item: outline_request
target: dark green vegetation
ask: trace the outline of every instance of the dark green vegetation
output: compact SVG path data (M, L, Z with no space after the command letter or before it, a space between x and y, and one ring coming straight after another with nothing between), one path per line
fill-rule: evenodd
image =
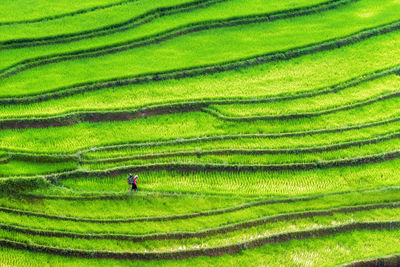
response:
M161 0L96 0L86 1L4 0L0 4L0 264L11 266L272 266L320 266L376 264L394 265L400 262L400 8L398 0ZM139 191L131 194L125 178L130 171L139 174Z

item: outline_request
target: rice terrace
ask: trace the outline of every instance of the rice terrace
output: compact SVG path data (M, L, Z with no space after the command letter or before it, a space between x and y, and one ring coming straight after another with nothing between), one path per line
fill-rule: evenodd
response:
M400 266L400 0L56 0L0 0L0 266L316 266Z

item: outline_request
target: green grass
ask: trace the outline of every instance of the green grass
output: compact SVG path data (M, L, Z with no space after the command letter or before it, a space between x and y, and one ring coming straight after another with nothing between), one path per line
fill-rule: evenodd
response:
M18 176L29 175L49 173L62 171L67 170L72 170L77 168L78 164L75 162L50 163L39 163L15 160L12 160L4 164L0 164L0 176Z
M225 226L229 224L239 223L271 216L308 211L328 210L346 206L354 206L384 203L390 203L394 201L399 201L398 190L390 190L388 191L377 191L353 193L338 195L333 195L314 200L289 203L282 203L265 205L219 215L197 217L197 218L174 220L170 221L150 222L101 223L66 221L8 213L1 212L1 223L33 228L40 229L67 231L81 233L100 233L131 234L136 235L140 234L163 233L182 231L198 231L210 228ZM102 205L94 205L93 208L101 209ZM80 218L87 214L83 211ZM116 218L127 218L125 216ZM50 208L54 205L49 205Z
M191 0L171 0L159 2L145 1L134 1L123 5L79 15L72 17L67 17L53 21L46 21L38 23L35 25L15 25L0 28L2 35L1 41L10 39L31 38L37 38L78 32L105 27L110 25L117 24L127 21L146 13L151 12L158 8L178 5L183 3L194 2ZM178 15L167 16L166 18L156 18L156 20L142 26L138 26L131 30L130 39L146 34L146 35L163 30L186 24L190 22L214 19L221 19L236 16L243 16L251 14L259 14L303 6L323 2L323 0L306 0L296 1L292 0L284 3L263 2L259 0L251 0L248 4L241 0L236 0L214 4L209 7L203 8L186 12L182 12ZM119 38L113 38L111 42L115 42Z
M94 266L104 265L111 266L153 266L157 265L170 266L194 266L224 265L245 264L251 262L257 265L280 265L289 266L303 264L310 266L333 266L354 260L393 254L398 252L400 242L398 242L400 233L397 229L392 231L358 231L320 238L297 241L292 241L280 244L268 245L256 249L248 250L236 255L228 255L214 258L202 257L180 261L168 260L170 261L128 261L89 259L67 258L39 253L25 252L1 248L1 260L7 264L19 266L39 265L44 266L50 266L55 263L59 266Z
M203 194L182 194L162 195L166 192L147 192L142 188L133 197L122 200L102 200L60 199L42 199L35 201L23 198L16 199L14 198L2 199L1 204L6 207L55 215L65 215L74 217L93 218L99 219L104 218L112 219L163 216L167 216L214 210L237 207L244 205L250 205L240 211L227 210L221 218L229 219L231 216L243 220L285 212L306 211L311 205L316 209L328 209L341 206L361 205L383 201L388 202L398 201L399 187L387 187L370 190L337 192L330 194L317 194L291 198L282 197L272 198L265 196L249 198L250 195L233 194L229 195ZM115 192L127 193L125 186L118 188L119 183L101 180L96 182L88 181L79 183L72 181L68 182L73 189L68 190L68 196L78 196L80 191L89 189L103 194L107 193L104 186L108 183L108 190ZM295 201L291 204L273 204L275 200L285 201L290 200ZM49 194L47 190L41 194ZM83 191L87 196L89 192Z
M111 219L114 218L132 218L145 217L164 216L191 213L231 207L254 201L245 197L239 196L240 197L206 196L189 194L181 195L164 195L155 193L143 192L134 195L130 193L126 183L120 188L125 193L130 195L126 198L122 199L100 200L91 200L85 201L79 200L62 200L42 199L32 200L28 198L4 198L0 199L1 206L22 210L27 210L49 214L74 217L97 218ZM52 192L57 195L66 194L67 196L76 190L69 190L63 187L63 190L59 189ZM43 193L47 193L51 190L47 189ZM112 192L112 187L108 190Z
M3 80L0 84L1 88L0 94L4 96L27 94L49 91L62 86L101 79L107 79L124 76L180 68L186 68L198 65L209 64L267 53L278 50L283 50L350 34L365 28L381 25L399 19L397 5L388 3L387 10L383 9L373 16L363 17L359 15L364 10L371 6L374 2L370 0L366 0L359 3L355 3L339 10L272 23L263 23L239 26L229 28L215 29L183 36L161 43L106 56L57 63L25 71L14 76ZM329 25L314 23L317 18L333 22ZM41 73L41 80L32 79ZM395 38L389 45L397 46ZM87 71L79 71L83 66ZM285 32L280 30L283 26ZM390 58L392 63L394 58ZM56 80L57 87L54 86Z
M79 10L107 4L120 2L117 0L104 0L76 1L69 1L65 0L57 1L57 3L52 3L47 1L41 0L32 0L28 1L18 0L5 0L1 2L0 15L0 22L13 21L17 21L40 18L46 16L52 16L62 14L69 12L73 12Z
M270 195L289 195L331 192L342 190L370 189L374 187L389 186L398 184L400 178L397 172L399 160L393 160L381 163L349 167L345 167L306 171L264 172L239 173L219 172L198 172L194 173L166 172L153 172L143 174L140 187L144 190L156 191L183 192L207 192L211 193L255 195L265 194ZM105 187L109 192L113 188L118 191L124 190L126 181L122 178L118 179L112 178L109 180L102 178L83 179L71 180L72 182L63 182L69 187L71 183L90 188L91 183L95 185L93 190L96 191Z
M139 85L126 86L81 94L65 98L26 105L7 105L2 110L1 117L24 117L32 115L47 115L79 110L95 110L123 108L132 108L149 105L155 103L163 103L173 101L182 101L190 99L199 99L231 97L253 97L270 96L284 93L291 94L307 91L317 88L329 86L367 73L396 65L400 61L397 57L398 45L397 46L398 33L392 33L336 50L323 52L298 58L293 60L258 66L243 70L226 72L217 74L179 80L164 81ZM396 84L388 82L387 87L395 88ZM373 91L370 87L367 91Z
M38 38L50 36L54 36L90 30L105 27L109 25L118 24L140 15L158 8L172 6L187 2L191 2L191 0L165 0L161 2L156 2L147 0L141 1L133 1L120 5L83 14L79 14L74 16L70 16L54 20L44 20L46 21L30 24L8 25L0 27L1 36L0 41L5 41L9 40L33 38Z
M0 161L3 163L5 163L5 160L9 158L9 156L7 152L1 151L0 154Z
M269 103L251 104L214 105L209 106L228 116L236 117L245 116L281 115L311 112L316 112L344 106L379 97L380 96L397 92L400 90L400 77L396 75L390 75L390 76L369 82L361 84L357 86L348 88L335 93L330 93L313 97L302 98L293 100L289 100Z
M219 63L313 44L375 28L374 37L354 39L347 45L328 50L307 50L310 54L262 64L242 67L218 73L158 81L145 80L142 84L120 85L88 92L74 92L56 99L32 99L39 102L10 102L0 107L0 209L0 265L14 266L333 266L356 260L400 253L400 230L360 230L267 245L228 255L170 260L128 261L51 255L47 252L29 252L36 245L89 251L166 252L226 246L278 234L348 225L357 222L378 222L400 221L400 183L400 159L384 158L380 153L400 151L400 99L397 95L400 91L400 31L376 31L387 24L398 26L400 3L396 0L383 1L378 5L374 0L338 1L343 4L321 12L264 22L219 27L184 33L158 43L129 48L136 40L193 24L273 12L290 13L290 9L316 5L327 0L231 0L152 18L141 25L128 25L121 31L110 28L90 36L82 31L99 29L123 22L160 7L179 5L193 0L138 1L92 0L84 3L60 1L52 4L45 0L15 1L4 0L0 5L0 76L0 98L21 99L25 95L37 95L86 82L95 83L110 79ZM142 118L101 122L86 122L71 114L66 120L60 116L73 112L102 111L127 110L132 111L160 106L167 110L169 104L205 102L203 107L160 115L148 113ZM311 162L310 169L288 171L249 169L251 165L286 164ZM379 154L378 163L364 162L359 165L324 167L322 162L354 159ZM236 172L213 168L172 170L189 164L210 164L239 166ZM150 168L138 173L138 192L130 192L126 175L142 164ZM26 127L26 123L39 117L54 117L54 126ZM87 235L128 235L132 240L104 238L70 238L70 234ZM4 247L3 238L28 244L24 251ZM2 41L21 39L33 46L18 48ZM313 113L310 117L278 119L270 116ZM134 241L131 237L155 234L167 238ZM87 53L87 57L64 60L72 52ZM45 237L40 231L64 232L60 237ZM41 57L50 55L53 59L62 56L62 61L48 64ZM9 130L1 126L10 118L19 120ZM71 32L84 39L72 40L58 35ZM50 39L41 44L34 41L43 37L59 38L57 44ZM188 234L181 239L173 237L176 232ZM55 124L62 121L69 125L60 127ZM105 55L93 52L93 48L100 49ZM329 114L318 114L333 109Z
M237 231L224 235L211 236L206 238L196 239L139 242L103 240L91 240L67 238L57 238L36 236L0 230L0 238L22 242L31 242L36 244L49 245L56 247L70 248L88 250L104 250L134 252L149 252L154 251L158 252L175 251L186 249L204 248L222 246L240 242L254 238L258 238L280 233L285 232L300 231L341 225L356 222L383 221L398 220L400 216L398 209L389 210L387 209L378 209L373 211L363 212L357 212L350 214L335 214L332 216L317 216L313 218L285 221Z
M11 65L26 59L47 55L63 53L80 50L86 50L91 48L95 48L112 45L116 45L142 37L162 32L180 26L196 22L213 19L222 19L234 16L243 16L260 12L260 13L271 12L315 4L324 1L320 0L302 0L279 2L268 0L268 2L257 0L251 0L247 1L241 0L231 0L225 2L217 3L206 8L193 10L175 15L170 15L166 17L157 18L152 22L123 31L114 33L110 35L94 37L87 40L80 40L72 43L64 44L58 44L43 46L7 50L6 54L0 51L0 54L3 56L3 60L0 64L1 68ZM141 0L136 5L144 4Z
M249 133L273 133L297 131L309 131L315 129L329 129L384 120L399 116L397 108L400 99L395 98L382 101L367 106L316 117L283 121L226 122L204 113L197 112L157 116L129 121L100 123L82 123L77 125L54 128L32 129L6 130L0 132L0 147L4 148L31 151L60 152L69 152L93 146L118 143L152 141L210 135ZM375 134L389 133L378 131L383 128L390 127L395 130L398 122L366 129L376 131ZM349 136L349 132L343 132L343 136ZM394 107L387 110L387 106ZM78 131L80 136L74 135Z
M299 149L298 153L304 156L314 153L320 153L320 156L330 156L332 153L317 152L313 149L317 148L321 151L337 151L343 155L350 153L351 154L357 151L367 151L364 155L385 151L395 150L397 146L390 146L390 144L397 144L397 141L392 141L397 135L388 135L378 136L370 139L350 140L346 142L340 142L332 146L324 140L326 144L314 144L310 146L302 146L307 143L308 138L301 139L301 143L292 143L285 147L283 145L285 141L294 141L293 139L285 138L275 143L271 139L253 138L241 138L234 140L212 142L190 143L185 145L145 147L108 150L102 150L85 154L81 161L84 164L90 164L102 162L121 162L136 159L146 159L146 157L153 157L153 159L170 157L174 154L180 153L181 155L202 157L206 155L226 155L230 154L235 155L244 155L249 154L253 151L257 152L261 151L266 155L270 155L279 154L284 158L286 154L290 158L292 154L296 154L294 149ZM359 142L369 141L367 140L379 140L378 145L365 145L359 150L360 146ZM338 135L332 134L322 135L321 141L325 138L333 138ZM340 144L344 145L351 144L348 148L344 148L332 147ZM278 154L274 149L282 149ZM262 149L270 149L271 144L273 148L270 151ZM386 137L388 141L381 140ZM233 153L231 149L235 149Z
M24 252L1 248L2 254L2 261L19 266L29 266L30 263L48 266L56 262L58 266L70 266L71 263L75 266L96 266L100 265L115 266L153 266L162 264L164 266L199 266L220 265L243 264L250 262L260 265L280 265L289 266L303 264L307 264L307 266L334 266L338 264L368 257L373 257L389 255L398 251L399 247L398 242L400 233L397 229L390 231L356 231L327 237L297 241L292 241L280 244L268 245L259 248L246 251L236 255L229 255L211 258L203 257L181 261L168 260L160 261L130 261L81 259L75 258L66 258L58 256L46 255L39 253Z
M303 154L299 153L295 155L280 154L274 155L245 155L241 154L221 155L188 156L184 156L164 157L156 159L146 159L126 160L121 163L97 163L83 164L82 167L90 169L97 169L110 168L115 166L132 165L137 165L149 163L158 163L162 162L169 163L206 163L229 164L274 164L297 163L302 163L317 162L331 160L336 160L366 156L400 150L400 142L396 140L394 141L385 142L378 145L370 145L348 149L331 152L324 152L308 154Z
M387 141L395 138L397 130L397 123L387 125L370 127L359 130L350 130L347 132L321 133L308 136L284 137L274 138L267 135L263 136L258 134L245 136L236 135L228 136L233 139L228 139L212 140L213 137L207 138L208 137L189 139L180 139L162 142L144 143L130 143L114 146L97 147L92 149L84 150L82 155L83 162L99 159L104 159L126 157L136 157L154 155L161 155L164 153L189 152L201 154L201 152L236 149L242 150L279 149L286 150L322 148L326 148L333 145L348 144L352 143L353 148L357 146L356 142L361 142L380 139L380 143L385 137ZM390 134L383 134L388 131Z

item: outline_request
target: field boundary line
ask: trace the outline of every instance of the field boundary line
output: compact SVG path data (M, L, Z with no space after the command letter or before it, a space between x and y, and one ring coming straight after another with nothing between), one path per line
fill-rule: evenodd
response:
M157 18L170 15L207 7L213 4L227 1L229 0L195 0L176 5L155 8L123 22L109 25L94 29L71 33L35 38L29 38L11 39L3 41L0 41L0 50L12 49L52 44L65 43L80 40L89 39L93 37L108 35L117 32L122 32L147 23ZM345 0L337 0L335 1L347 1ZM360 0L352 0L356 2Z
M394 117L387 119L365 123L352 125L336 128L318 129L306 131L295 131L276 133L254 134L238 134L216 135L180 138L150 141L115 144L107 144L85 148L79 149L75 151L62 153L60 152L42 152L38 151L32 152L1 147L0 150L12 154L17 158L21 159L25 158L29 159L34 158L38 155L38 158L43 157L44 159L49 158L60 158L64 157L70 160L80 160L80 155L92 152L118 150L129 148L142 147L156 147L168 145L175 145L188 144L200 142L208 142L230 140L235 140L243 138L279 138L301 136L309 136L317 134L335 133L353 130L357 130L367 128L393 123L400 121L400 116L398 117Z
M269 201L276 201L270 204L278 203L282 203L278 201L288 200L290 202L302 201L302 199L306 199L312 200L331 196L351 194L354 193L361 193L398 191L400 186L390 186L388 187L383 187L375 189L353 190L342 191L322 194L309 194L301 195L297 197L287 197L267 199L262 199L263 195L256 198L259 200L253 202ZM23 193L18 195L28 198L39 199L63 200L78 201L82 200L84 201L97 200L101 200L103 196L107 199L122 199L130 197L129 193L113 193L109 194L95 193L88 193L86 192L79 195L71 196L50 195L46 195L30 193ZM159 195L164 197L167 196L190 195L199 195L198 193L190 192L179 192L157 191L144 191L145 193ZM200 196L227 196L224 194L202 193ZM252 202L249 202L242 205L254 203Z
M6 105L38 102L72 95L79 93L132 84L137 84L174 79L181 79L187 77L192 77L229 71L277 61L288 60L323 51L327 51L336 49L366 40L377 36L386 34L400 30L400 21L396 21L391 23L362 30L352 34L299 47L257 55L241 59L214 64L204 65L181 69L173 69L161 72L152 72L136 75L96 81L80 83L74 85L57 88L38 94L26 94L19 96L2 96L0 99L0 104Z
M198 0L173 6L154 9L124 22L96 29L68 34L56 35L38 38L29 38L9 40L0 42L0 50L5 49L26 47L58 43L64 43L78 40L87 39L99 36L108 35L112 33L124 31L149 22L157 18L174 14L181 13L206 7L218 3L228 1L226 0ZM225 19L218 19L189 24L181 26L156 34L145 37L132 41L125 42L112 46L121 49L125 46L132 46L134 41L143 41L148 39L148 42L159 42L165 39L169 39L189 33L208 29L234 26L265 21L271 21L299 16L303 16L319 12L330 10L352 2L361 1L359 0L328 0L328 1L313 5L308 6L276 11L258 15L236 16ZM96 50L105 49L107 46L100 48ZM240 21L246 19L249 21Z
M400 228L400 221L386 221L384 222L370 222L343 224L339 226L322 228L304 231L288 232L251 240L218 247L213 247L198 249L193 249L181 251L163 252L146 252L142 253L128 252L117 252L109 251L87 250L71 249L41 245L30 243L26 243L4 239L0 239L0 246L14 249L31 251L70 257L91 258L127 259L144 260L177 259L182 259L203 256L215 256L238 253L244 250L263 246L269 244L273 244L291 241L292 240L298 240L321 237L353 231L362 230L396 230Z
M330 86L307 91L291 95L284 94L268 97L230 98L225 98L202 100L196 100L145 105L130 109L109 109L93 111L87 110L77 110L56 115L39 115L28 117L5 117L0 119L0 129L11 129L34 128L65 126L85 122L101 122L129 120L160 115L199 111L203 111L224 120L228 120L233 116L227 115L209 106L211 105L248 104L266 103L300 99L338 92L358 85L367 82L381 78L389 75L393 75L400 71L400 65L373 72ZM396 97L400 94L399 90L394 92L383 94L365 100L357 101L353 103L325 109L313 112L308 112L278 115L246 117L233 117L233 120L243 121L256 120L253 118L268 119L287 119L316 116L357 107L374 103L379 101Z
M301 118L308 118L335 113L352 109L366 106L386 100L389 100L400 96L400 90L389 93L381 94L377 96L366 99L349 104L341 105L324 109L313 111L294 113L274 115L270 115L238 116L227 114L217 108L211 107L207 107L201 108L201 110L219 119L229 121L245 121L268 120L287 120Z
M378 258L372 258L361 260L359 260L347 263L339 266L343 267L380 267L378 266L384 267L388 267L399 266L400 264L400 254L394 254L396 255L391 255Z
M188 172L202 171L207 172L223 171L228 172L245 172L268 171L272 172L291 171L300 171L332 168L356 166L379 163L400 158L400 149L387 152L356 157L331 160L322 160L317 162L273 164L230 164L208 163L194 163L178 162L156 163L148 163L144 164L120 166L111 168L90 170L80 169L50 173L39 175L16 175L11 177L7 176L2 177L6 179L31 178L43 178L52 181L60 180L79 177L83 178L88 177L111 177L133 172L175 171Z
M0 22L0 26L10 25L27 24L35 23L45 21L54 20L70 16L73 16L92 12L98 10L106 9L126 4L132 2L136 2L139 0L124 0L119 2L102 5L90 7L70 12L66 13L49 16L26 20L12 21L8 21Z
M166 157L187 156L199 156L197 157L208 155L244 155L287 154L312 153L316 153L341 150L355 146L378 144L381 142L390 140L400 138L400 132L395 132L395 133L383 135L371 138L345 142L329 145L315 146L284 149L220 149L198 150L185 150L169 152L148 153L138 154L128 156L99 158L91 159L81 158L79 161L80 164L107 163L113 163L139 159L138 160L156 159ZM11 153L11 158L15 158Z
M320 169L355 166L378 163L400 158L400 150L391 150L393 151L356 157L331 160L323 160L316 162L296 163L274 164L226 164L204 163L189 163L179 162L153 163L134 165L128 165L105 169L89 170L81 170L68 172L48 174L46 177L49 179L65 179L79 176L84 177L98 177L117 176L129 172L148 172L165 170L168 171L181 171L185 172L206 171L219 171L236 172L245 171L249 172L260 171L269 171L273 172L288 171L299 171Z
M267 205L282 203L288 203L304 201L309 201L325 197L325 195L320 196L315 196L292 198L287 198L266 200L253 202L232 207L228 208L218 209L197 212L185 214L151 217L126 218L114 219L85 218L54 215L37 212L22 210L11 208L4 207L0 206L0 212L39 217L50 219L68 221L84 222L101 223L120 223L143 222L153 222L170 221L194 218L199 217L213 216L223 214L234 212L246 209L260 206Z
M271 223L308 218L312 218L318 216L332 216L337 213L341 214L380 209L394 209L400 207L400 202L392 202L388 203L370 204L364 205L346 206L337 208L299 212L285 213L270 216L266 216L246 221L239 221L239 222L213 228L208 228L195 231L183 232L172 232L134 235L130 234L112 234L86 233L70 232L54 230L46 230L10 224L0 223L0 229L4 230L32 235L37 235L51 237L65 237L87 239L101 239L124 240L128 240L134 242L141 242L155 240L174 240L196 238L202 238L234 232ZM110 223L105 221L102 223Z
M378 144L382 142L398 138L400 137L400 131L393 133L378 135L371 138L361 139L326 145L316 146L303 146L291 148L261 149L206 149L198 150L198 149L148 153L142 153L126 156L109 157L99 158L86 158L81 154L64 154L60 155L56 154L38 155L34 153L19 153L9 152L5 157L5 163L11 160L18 160L40 162L48 162L52 163L61 162L76 162L80 164L107 163L112 163L121 162L138 159L146 160L149 159L155 159L167 157L184 156L194 156L217 155L236 154L245 155L286 154L315 153L340 150L355 146Z

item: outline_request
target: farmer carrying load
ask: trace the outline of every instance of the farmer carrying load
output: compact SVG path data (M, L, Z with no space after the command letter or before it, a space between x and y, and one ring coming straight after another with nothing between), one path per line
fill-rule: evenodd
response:
M131 191L137 191L137 181L136 183L138 176L138 175L133 176L132 174L129 174L127 178L128 180L128 184L131 185L132 185Z

